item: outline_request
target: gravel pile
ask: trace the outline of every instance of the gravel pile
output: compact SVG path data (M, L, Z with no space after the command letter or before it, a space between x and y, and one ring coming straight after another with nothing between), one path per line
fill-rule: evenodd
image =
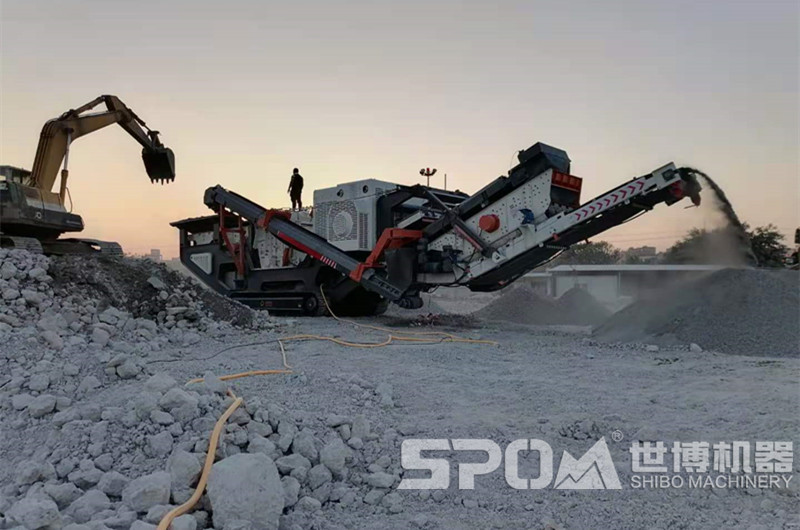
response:
M576 288L567 291L559 300L543 296L527 285L521 285L512 288L474 314L478 319L505 321L530 325L592 325L600 323L609 316L610 312L588 293L584 290Z
M725 269L694 281L667 287L663 291L629 306L616 314L595 330L595 336L603 340L695 344L705 349L739 355L794 357L800 356L800 275L795 271L774 271L751 269Z
M554 300L543 297L527 285L519 285L512 288L474 314L477 318L487 320L498 320L524 324L543 325L559 323L557 307Z
M565 320L572 324L589 325L596 325L602 323L611 316L612 312L593 297L589 292L584 289L574 287L566 292L557 300L557 304Z
M129 260L93 261L83 258L50 258L17 250L0 252L0 341L0 448L0 528L62 528L66 530L152 529L169 510L189 499L198 480L214 424L233 399L227 396L228 385L210 372L203 373L203 362L191 359L195 345L239 343L257 335L263 340L274 340L274 324L264 311L255 321L249 311L191 286L190 282L150 262ZM172 530L215 528L240 529L306 528L319 522L322 507L392 513L403 511L403 498L393 488L400 480L396 430L375 428L363 414L337 415L335 403L310 414L236 391L245 401L226 423L205 494L192 512L173 521ZM341 381L361 403L360 411L368 401L385 410L394 408L391 384L373 385L355 376ZM173 358L206 381L187 385L166 374L159 359ZM218 315L252 326L239 329ZM275 376L291 381L302 375Z

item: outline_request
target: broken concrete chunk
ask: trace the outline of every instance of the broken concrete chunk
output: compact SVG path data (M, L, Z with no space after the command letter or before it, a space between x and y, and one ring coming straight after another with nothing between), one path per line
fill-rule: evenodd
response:
M393 484L395 480L394 476L388 473L382 472L372 473L366 477L365 482L369 485L378 488L390 488Z
M332 481L332 473L324 464L319 464L309 469L307 476L309 487L316 489L324 484Z
M171 412L173 409L177 409L185 406L196 407L198 403L198 399L181 389L173 387L166 392L159 401L159 405L166 410Z
M198 526L197 520L193 516L189 514L184 514L174 519L171 525L171 530L196 530Z
M122 499L125 504L135 511L143 513L153 506L159 504L169 504L171 484L171 478L168 472L157 472L136 479L130 482L123 490L122 495Z
M85 493L82 490L71 483L64 483L60 484L45 484L44 491L48 496L50 496L60 509L64 509Z
M173 437L168 431L163 431L148 438L148 447L153 455L161 457L165 456L172 451L173 443Z
M196 455L183 450L177 449L169 458L167 464L171 479L172 488L176 490L181 489L187 489L194 486L202 470L202 466L200 461Z
M275 462L278 470L283 474L289 474L294 470L301 467L307 471L312 467L311 462L306 458L299 454L295 453L293 454L278 458Z
M117 471L112 470L103 474L98 483L97 484L97 489L108 495L116 497L120 497L124 489L130 481L129 479Z
M312 433L308 430L304 430L297 433L294 438L291 447L293 452L300 454L313 462L318 461L318 451L315 445L315 439Z
M151 286L160 291L162 290L166 290L167 288L166 284L160 279L158 277L154 276L150 276L147 281Z
M300 482L295 478L290 476L286 476L281 479L284 491L284 503L285 507L292 507L297 503L301 486Z
M65 510L65 514L72 518L76 523L85 523L92 519L95 514L104 510L108 509L111 505L110 501L106 494L96 489L88 491L82 496L76 500Z
M321 503L316 499L310 496L306 496L298 500L295 506L295 510L299 511L314 512L321 509Z
M60 516L57 505L52 500L33 497L25 497L13 505L6 513L8 519L30 529L37 529L59 524Z
M225 528L234 521L246 521L255 530L276 530L283 509L285 492L276 467L270 458L262 454L249 454L241 453L217 462L212 468L209 479L207 493L213 516L214 527Z
M28 405L27 409L32 418L40 418L54 411L57 403L57 397L48 394L41 395L32 400Z
M320 461L337 477L343 474L345 467L345 461L349 453L349 451L342 441L337 438L325 445L320 452Z

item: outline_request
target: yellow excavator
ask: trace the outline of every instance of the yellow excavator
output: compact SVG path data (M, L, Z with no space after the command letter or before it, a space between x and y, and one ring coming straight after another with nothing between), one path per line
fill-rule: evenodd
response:
M102 95L80 107L67 111L57 118L47 121L42 129L33 165L30 171L12 166L0 166L0 243L4 247L22 248L47 254L96 253L122 255L120 244L89 239L59 238L63 233L83 231L84 223L80 216L71 212L71 199L68 186L68 163L71 143L78 138L115 123L119 125L143 146L142 159L151 182L169 183L175 179L175 161L173 151L160 143L158 131L153 130L117 97L112 95ZM106 109L98 112L89 112L103 103ZM58 191L52 190L60 174ZM70 209L65 206L69 197Z

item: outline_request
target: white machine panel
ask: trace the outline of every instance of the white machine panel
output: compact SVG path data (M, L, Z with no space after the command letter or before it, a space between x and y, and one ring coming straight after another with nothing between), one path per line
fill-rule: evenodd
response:
M349 251L371 251L377 242L376 213L377 200L386 193L398 189L396 184L375 179L367 179L314 191L314 211L313 228L314 232L342 250Z
M487 242L492 243L507 236L522 225L525 218L525 210L529 211L533 218L533 223L542 223L546 218L545 213L551 203L551 194L552 170L547 170L470 218L465 222ZM451 231L431 243L429 249L440 250L447 245L468 255L475 250L467 241ZM500 219L500 226L498 230L492 233L486 233L481 231L478 224L481 216L495 214Z
M260 265L259 269L270 269L296 267L307 255L286 245L272 234L265 230L256 230L254 240L254 247L258 254ZM313 222L310 214L305 211L293 211L290 220L308 230L311 230Z
M205 274L211 274L212 270L213 258L211 253L198 253L190 256L190 260L202 270Z

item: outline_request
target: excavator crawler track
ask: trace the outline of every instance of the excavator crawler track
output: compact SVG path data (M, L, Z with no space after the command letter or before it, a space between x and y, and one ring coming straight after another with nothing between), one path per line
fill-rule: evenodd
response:
M42 242L42 246L45 254L52 255L65 255L69 254L92 255L96 255L106 257L122 257L124 254L122 248L118 243L89 239L68 238L70 239L60 239Z
M4 234L0 234L0 247L4 248L19 249L34 253L41 254L44 252L41 242L35 238L16 236L9 236Z

